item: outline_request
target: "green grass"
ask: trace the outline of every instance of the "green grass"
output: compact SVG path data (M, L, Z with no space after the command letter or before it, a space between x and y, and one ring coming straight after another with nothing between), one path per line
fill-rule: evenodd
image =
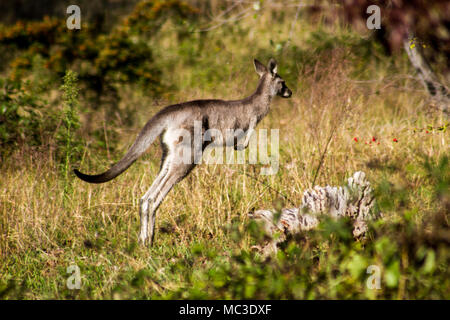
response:
M154 40L156 60L163 73L163 81L171 88L161 101L154 101L143 92L126 87L122 88L119 110L132 110L134 125L106 129L116 133L109 150L90 147L102 139L84 134L88 144L78 157L82 171L100 172L122 156L148 118L167 103L200 98L236 99L248 95L256 88L257 78L251 62L254 57L266 62L271 55L278 59L280 72L294 92L290 100L275 99L270 113L258 128L280 128L280 170L275 176L259 176L260 165L200 165L170 192L157 213L157 229L154 247L146 248L137 245L139 225L138 202L158 172L161 150L155 145L123 175L105 185L89 185L73 177L69 194L64 197L66 181L51 149L20 148L0 163L0 296L4 299L37 299L212 298L216 299L243 298L303 299L336 298L404 299L449 298L448 249L449 168L445 161L449 154L448 131L438 129L448 121L429 106L420 85L408 77L412 71L405 56L384 57L377 45L343 27L297 23L290 44L282 51L275 44L286 42L292 24L290 19L276 19L269 11L256 18L248 17L234 26L226 26L207 33L195 33L184 39L174 39L168 24ZM317 185L338 185L357 170L364 171L376 190L377 204L384 214L383 220L374 224L367 243L354 242L345 222L325 221L319 230L288 241L275 256L265 259L250 249L255 242L246 214L253 208L271 208L280 198L279 191L300 206L303 191L311 187L315 176ZM382 271L381 290L369 290L366 286L368 265L379 265ZM82 277L81 290L68 290L66 268L74 264L79 266ZM94 126L103 127L99 113L88 114ZM373 55L362 55L369 44L374 47ZM258 182L247 175L257 175ZM323 163L317 172L323 154Z

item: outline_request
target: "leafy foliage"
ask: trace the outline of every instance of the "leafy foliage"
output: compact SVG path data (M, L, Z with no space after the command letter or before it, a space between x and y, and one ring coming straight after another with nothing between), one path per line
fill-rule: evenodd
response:
M48 114L45 107L46 103L39 94L30 82L22 83L18 81L13 81L0 78L0 153L4 156L12 151L20 145L26 144L30 146L36 146L44 143L46 132L54 130L56 126L55 121L48 121Z
M81 151L81 143L80 139L76 140L74 138L75 134L74 133L80 126L80 121L77 113L79 108L77 81L77 75L69 69L63 79L64 82L61 88L64 92L63 97L64 104L62 112L62 123L57 134L57 141L59 146L58 153L64 159L62 169L66 182L64 192L66 195L68 191L69 172L71 171L70 165L74 160L77 152Z
M66 158L67 148L67 133L61 133L69 127L72 135L77 126L69 120L67 111L76 106L66 100L62 126L59 127L60 109L43 107L47 103L40 98L45 92L55 87L66 74L66 70L73 70L77 73L78 85L86 110L97 110L105 107L107 116L119 111L119 86L134 84L144 89L146 95L159 96L164 86L161 83L161 71L155 63L149 39L153 38L165 20L172 18L177 24L182 24L185 18L193 16L196 12L194 8L178 0L168 1L142 1L122 23L115 26L110 33L104 33L93 24L83 23L81 30L68 30L64 19L46 17L41 21L18 22L10 26L0 26L0 50L8 53L2 63L6 69L7 78L1 81L1 111L0 134L3 151L11 151L11 146L25 145L36 146L43 145L45 139L55 135L55 143L59 145L56 153L59 159ZM49 79L45 85L40 85L44 73ZM35 73L37 60L44 70ZM97 138L101 143L104 133L103 127ZM28 83L24 83L24 78L31 79ZM76 154L76 149L72 149L71 155Z
M97 103L104 94L114 95L117 91L114 85L128 83L137 83L146 87L149 93L157 95L161 92L160 71L156 66L153 59L152 49L148 43L148 39L155 35L163 21L173 16L175 21L183 22L182 18L195 13L194 9L188 5L177 0L169 1L142 1L124 22L116 27L108 34L100 33L93 25L83 24L80 30L68 30L64 20L46 17L42 22L25 22L18 21L14 26L0 28L0 47L4 50L15 50L20 53L10 62L10 78L19 79L31 68L33 56L40 55L44 58L46 67L58 77L62 77L68 68L75 70L79 75L80 81L97 95ZM145 33L146 38L138 37Z

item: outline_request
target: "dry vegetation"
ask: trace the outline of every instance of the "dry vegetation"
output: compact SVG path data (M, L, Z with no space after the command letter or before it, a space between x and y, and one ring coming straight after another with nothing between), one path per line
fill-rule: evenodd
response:
M309 23L303 15L295 25L289 17L279 18L279 12L263 11L256 18L249 16L232 26L227 25L207 32L197 32L181 40L171 35L172 24L167 23L153 40L156 65L161 66L163 82L172 85L161 98L153 99L141 91L126 87L121 88L120 108L133 109L135 121L132 126L121 126L117 118L113 129L101 120L101 113L88 114L95 119L90 125L114 131L114 139L107 140L109 131L104 130L105 150L91 149L90 144L95 138L84 133L87 143L76 159L84 171L99 172L121 157L147 119L167 103L200 98L239 98L250 94L257 84L257 77L251 64L253 56L266 61L271 55L277 58L280 72L294 92L290 100L275 99L270 113L258 128L280 128L280 171L274 176L259 176L260 165L200 165L170 193L158 211L156 241L152 248L144 248L136 245L139 227L138 200L151 184L158 171L161 152L157 145L152 146L147 154L116 180L102 185L89 185L69 175L69 182L62 177L60 166L50 149L22 146L0 161L0 287L5 298L137 298L141 297L278 298L419 298L448 297L448 292L437 288L433 279L448 287L448 274L441 261L448 261L448 241L443 248L436 246L436 265L424 286L430 291L416 292L405 261L400 262L398 280L383 279L382 291L370 291L365 288L365 264L356 275L330 253L326 254L327 246L341 246L335 240L315 246L307 240L292 241L286 250L296 246L311 253L295 258L319 262L304 265L312 274L307 279L317 289L284 288L290 295L275 290L262 292L269 284L259 286L244 279L242 285L258 289L205 290L206 296L198 293L222 280L233 288L232 272L217 280L210 272L222 264L232 268L236 257L249 250L254 240L247 231L247 213L253 208L269 208L280 205L291 206L290 202L299 204L303 191L314 185L339 185L355 171L362 170L374 186L389 185L393 206L384 208L387 222L400 221L407 212L419 230L428 215L443 213L448 218L448 191L440 204L434 196L435 183L427 177L423 164L428 158L433 164L449 154L448 131L438 129L448 120L431 108L419 83L411 77L412 71L405 56L386 57L365 35L357 35L337 24ZM76 263L82 272L82 289L73 291L66 289L66 267ZM365 248L361 244L344 242L356 254L364 256ZM274 257L264 262L255 262L255 267L281 263ZM382 255L368 253L364 261L382 261ZM329 271L327 281L314 277L323 269ZM373 47L373 54L364 57L359 54L369 45ZM301 275L279 272L287 281ZM330 42L332 47L316 48L317 44ZM81 111L82 131L87 123ZM442 172L448 176L448 165ZM391 265L384 265L387 274ZM276 276L266 276L268 282ZM213 278L206 281L205 274ZM445 230L448 238L448 222Z

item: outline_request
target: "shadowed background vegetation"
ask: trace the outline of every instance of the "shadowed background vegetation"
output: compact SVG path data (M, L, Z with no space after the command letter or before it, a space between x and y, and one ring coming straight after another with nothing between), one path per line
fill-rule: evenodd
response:
M376 32L352 28L340 17L297 6L295 1L236 2L232 1L79 1L82 15L82 30L66 29L66 1L53 1L34 9L34 1L3 2L0 6L0 271L0 298L5 299L139 299L143 298L276 299L449 299L450 275L448 271L450 237L448 215L450 209L448 119L432 106L405 54L387 51ZM280 129L280 170L273 176L258 175L262 165L201 165L171 191L158 212L156 240L152 248L139 247L136 242L139 228L138 203L158 172L161 153L157 143L125 173L108 184L90 185L76 179L71 170L76 167L86 172L101 172L121 158L147 120L165 105L200 98L239 99L254 92L258 79L252 65L253 57L265 62L271 57L278 59L278 70L294 93L290 100L274 99L271 111L258 128ZM253 208L277 208L300 204L302 192L314 185L340 185L355 171L363 170L374 187L378 208L385 217L373 223L366 242L353 241L349 222L324 219L319 229L286 241L275 256L263 257L251 248L261 236L258 226L248 221L247 214ZM80 267L82 283L80 290L67 289L67 267L74 264ZM368 266L377 265L381 271L381 288L377 290L367 288ZM435 70L449 70L446 56L438 53L433 60Z

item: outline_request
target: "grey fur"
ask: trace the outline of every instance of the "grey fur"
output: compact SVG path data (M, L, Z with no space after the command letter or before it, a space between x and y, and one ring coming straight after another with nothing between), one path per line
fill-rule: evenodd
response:
M135 142L123 158L104 173L97 175L86 175L75 169L75 174L82 180L92 183L103 183L115 178L127 169L137 158L143 154L159 135L163 151L163 155L160 172L149 189L141 199L140 204L141 227L139 239L144 245L150 237L150 245L153 241L156 211L164 198L174 185L185 177L196 166L195 157L201 156L202 151L212 142L203 140L202 145L196 145L195 140L188 144L180 142L180 136L175 132L179 129L184 129L193 134L195 121L200 122L202 126L202 133L211 128L224 132L228 129L240 129L246 132L235 140L234 145L236 150L241 150L248 146L250 136L254 128L269 111L270 103L273 97L277 95L287 98L291 96L292 92L285 84L284 80L277 74L277 65L275 60L271 59L267 68L255 58L254 63L255 69L260 78L256 91L251 95L241 100L224 101L220 100L198 100L167 106L150 119L139 134ZM180 155L188 151L192 158L190 164L179 161ZM224 143L214 145L217 147L224 146Z

